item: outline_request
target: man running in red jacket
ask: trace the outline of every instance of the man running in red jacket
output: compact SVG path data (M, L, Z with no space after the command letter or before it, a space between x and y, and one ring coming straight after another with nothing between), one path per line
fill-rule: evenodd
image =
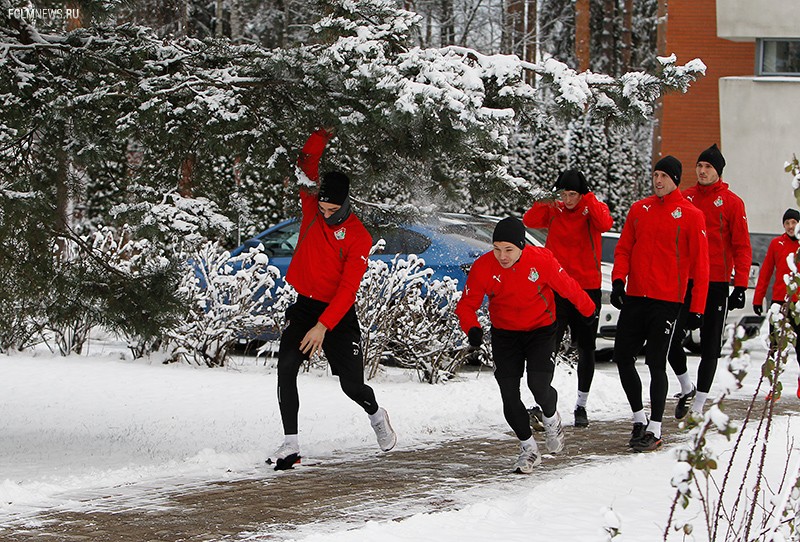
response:
M701 414L715 376L717 361L721 354L722 341L728 309L744 308L752 256L749 232L744 202L721 179L725 160L715 143L699 155L696 166L697 185L684 191L683 196L702 212L705 219L710 265L709 285L703 323L700 330L701 359L698 367L697 386L693 385L687 369L687 359L682 344L685 334L684 329L693 288L688 288L687 297L681 310L669 354L669 362L681 385L675 412L676 419L682 419L690 410L689 402L693 399L691 410ZM729 296L729 287L732 271L734 288Z
M548 228L546 246L563 266L566 272L577 281L594 303L598 314L600 310L602 277L601 273L602 233L611 229L613 222L608 206L599 200L590 190L586 178L580 170L570 169L560 174L555 186L560 192L561 202L537 202L524 214L523 221L528 228ZM578 352L578 390L574 418L575 427L585 427L589 425L586 406L595 368L595 356L598 319L588 322L572 304L556 293L557 322L556 349L560 344L568 325L577 344Z
M520 441L520 452L515 467L515 472L529 474L542 460L532 434L529 415L520 397L520 383L523 373L527 370L527 384L543 411L547 450L556 454L564 449L564 433L557 407L557 391L551 386L554 370L553 353L555 344L556 318L553 291L572 302L585 318L595 318L595 306L591 299L564 270L549 250L526 245L524 225L519 219L510 216L498 222L493 233L493 250L477 259L469 272L462 296L455 311L472 347L480 347L484 334L476 315L486 295L489 300L488 308L491 321L491 343L495 369L494 375L500 389L505 418Z
M291 468L299 460L298 425L299 399L297 385L297 375L301 364L320 350L324 351L333 374L338 375L343 392L364 409L368 415L382 450L387 451L395 447L396 437L385 409L379 407L372 389L364 383L360 330L354 305L360 282L367 268L372 239L360 220L351 212L349 196L349 177L338 171L327 172L320 183L318 168L324 148L333 136L332 131L320 128L307 139L298 160L299 167L308 178L301 188L302 219L297 246L285 278L297 290L297 301L285 312L288 323L281 336L278 358L278 399L285 436L284 443L275 453L276 470Z
M681 174L681 163L675 158L667 155L655 164L653 176L654 195L634 203L629 212L615 250L611 303L620 310L615 338L614 357L622 385L632 410L634 424L629 446L639 452L655 450L662 445L661 427L668 386L666 370L668 350L681 304L685 296L689 277L694 278L694 290L687 327L694 330L701 325L708 286L709 261L703 214L684 198L678 188ZM642 400L642 384L634 363L645 342L647 346L645 359L650 375L650 401L651 415L648 423Z
M763 302L766 295L771 278L775 273L775 280L771 296L771 304L784 305L790 298L787 285L784 279L792 273L787 259L796 255L800 246L796 233L797 225L800 220L800 212L794 209L787 209L783 216L783 225L785 233L775 238L771 241L760 269L757 283L753 300L753 310L758 315L763 314ZM770 356L775 347L774 340L774 325L770 322ZM800 326L790 316L789 321L798 337L800 337ZM800 364L800 342L795 338L795 349L798 362ZM791 297L793 302L798 302L798 293L794 293ZM798 378L797 398L800 398L800 378Z

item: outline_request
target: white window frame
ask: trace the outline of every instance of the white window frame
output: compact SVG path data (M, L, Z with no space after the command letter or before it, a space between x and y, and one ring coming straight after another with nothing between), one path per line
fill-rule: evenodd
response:
M794 72L785 72L773 71L765 69L765 55L767 48L767 44L771 42L796 42L800 45L800 38L756 38L756 76L777 76L800 77L800 71Z

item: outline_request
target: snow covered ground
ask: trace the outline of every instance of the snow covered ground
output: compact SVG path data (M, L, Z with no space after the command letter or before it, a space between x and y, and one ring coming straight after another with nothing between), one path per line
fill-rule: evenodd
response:
M215 370L132 360L120 343L101 337L92 342L86 355L64 358L40 351L0 357L0 526L22 511L74 506L82 493L126 484L164 480L225 480L234 473L252 471L281 440L282 433L275 395L276 373L273 364L240 356L230 368ZM603 528L613 516L621 519L622 540L660 540L674 491L669 484L676 461L668 446L660 452L625 456L606 464L571 469L555 479L537 480L535 473L527 483L481 487L469 493L469 505L458 511L415 515L400 522L372 522L356 530L332 525L322 533L301 538L308 541L405 540L605 540ZM465 372L460 379L436 386L417 383L413 373L390 370L371 383L381 404L387 408L400 438L398 449L414 449L465 436L498 436L508 433L491 373ZM321 371L301 375L300 441L304 457L320 457L375 454L374 435L364 414L340 392L337 380ZM613 364L600 364L588 407L592 419L618 420L627 426L630 414ZM559 409L566 423L571 423L575 396L575 375L559 368L554 383L560 394ZM754 365L738 398L752 395L765 351L758 339L751 342ZM787 389L783 401L793 401L799 368L791 363L782 379ZM777 420L776 435L800 436L799 423L785 416ZM778 472L784 468L786 450L777 445L770 466ZM714 438L721 461L725 463L727 442ZM498 458L498 469L505 469L513 458ZM695 517L697 511L691 509L681 517ZM678 388L673 378L670 391Z

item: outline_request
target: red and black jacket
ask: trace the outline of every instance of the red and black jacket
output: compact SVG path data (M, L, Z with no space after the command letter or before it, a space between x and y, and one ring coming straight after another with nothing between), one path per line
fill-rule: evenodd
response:
M784 278L792 272L787 261L789 256L795 255L800 247L800 242L784 234L775 238L771 241L760 269L753 300L754 305L761 306L766 295L770 280L776 271L776 277L773 287L771 301L782 302L786 301L788 297L787 287ZM798 292L792 298L793 302L798 300Z
M577 281L584 290L601 289L602 281L601 267L602 247L601 234L611 229L613 222L608 206L604 203L599 201L593 193L589 192L583 196L573 209L567 209L563 202L559 201L552 203L537 202L524 214L523 221L526 226L532 228L548 228L546 246L563 266L567 273Z
M371 236L358 218L352 214L342 223L334 227L328 225L319 211L317 195L302 186L300 193L302 208L302 218L297 246L286 274L286 281L294 287L298 294L324 302L329 304L318 320L329 330L336 326L341 319L354 303L359 286L368 264L368 257L372 244ZM321 129L310 135L302 150L297 163L303 172L315 185L319 184L318 165L325 147L332 135Z
M492 252L487 253L478 258L471 268L460 300L455 310L464 333L480 325L476 314L486 295L489 299L489 314L493 326L502 330L528 331L550 325L556 321L556 312L553 291L572 302L584 316L590 316L595 310L595 304L575 280L566 272L548 249L526 246L517 262L509 268L502 268Z
M752 258L749 230L744 202L730 190L727 184L720 180L709 186L697 185L683 192L684 197L703 212L705 219L710 265L710 281L730 283L731 272L735 271L733 285L747 288Z
M688 282L691 277L694 283L689 311L695 313L704 313L708 287L709 270L708 251L703 214L676 190L662 198L652 196L634 203L629 212L616 247L612 280L620 279L627 282L626 295L680 303L684 301Z

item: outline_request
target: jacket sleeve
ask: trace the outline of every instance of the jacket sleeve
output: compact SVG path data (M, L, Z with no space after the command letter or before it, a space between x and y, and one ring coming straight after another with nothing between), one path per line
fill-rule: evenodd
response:
M481 327L477 316L477 312L481 305L485 296L485 289L482 283L480 265L477 260L468 274L461 298L457 304L455 311L456 316L458 317L461 329L466 333L473 327Z
M563 268L552 254L550 254L548 265L550 271L548 285L562 297L570 301L582 315L587 317L592 315L596 309L595 304L585 291L581 288L577 281L570 276Z
M734 286L748 287L749 274L752 263L752 252L750 240L749 229L746 216L746 211L744 203L737 197L737 204L731 220L731 246L733 258L734 272Z
M701 211L697 210L694 214L695 219L693 227L689 237L689 250L691 257L690 276L693 280L692 298L689 310L694 313L704 313L706 304L709 283L710 267L707 236L706 234L705 219Z
M615 249L613 269L612 270L612 280L621 280L626 281L630 271L630 259L633 246L636 240L635 225L637 218L637 213L638 207L636 203L631 209L628 214Z
M593 228L601 233L609 231L613 225L613 219L610 213L609 207L604 203L598 200L593 192L590 192L583 196L586 201L587 207L589 211L589 221Z
M302 171L308 178L308 179L319 185L319 163L324 150L333 135L321 128L311 134L301 150L298 160L298 165Z
M368 265L368 258L372 243L371 237L365 232L349 248L345 258L344 266L340 282L337 290L327 307L319 318L320 322L329 330L336 326L355 302L357 293L360 287L361 281Z
M531 207L523 216L523 223L526 227L536 229L549 228L554 213L556 209L556 205L554 202L544 201L536 201Z
M754 294L753 301L753 305L762 305L768 289L769 283L775 271L775 248L776 240L774 239L770 243L760 269Z

